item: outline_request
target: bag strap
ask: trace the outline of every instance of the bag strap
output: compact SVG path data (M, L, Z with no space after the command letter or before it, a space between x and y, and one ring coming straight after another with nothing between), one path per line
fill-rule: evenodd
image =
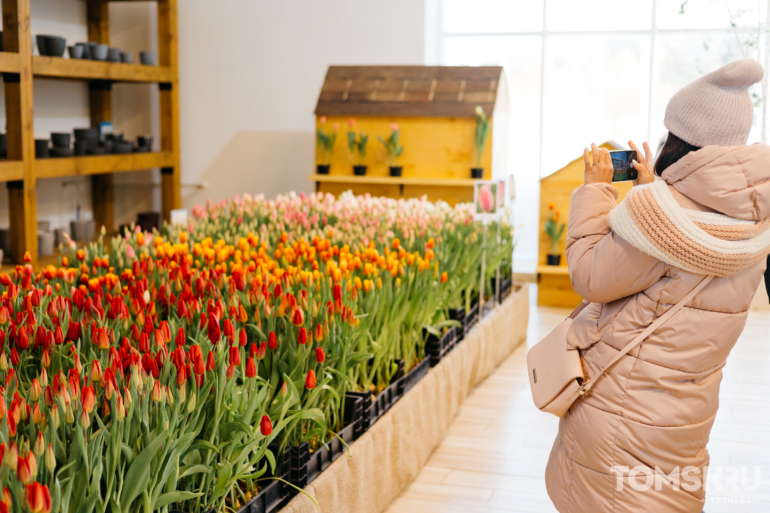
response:
M682 299L674 306L654 321L643 331L622 349L601 369L599 373L590 380L586 381L581 387L579 392L581 395L592 388L596 381L600 377L610 368L629 352L637 346L655 330L667 321L679 310L684 306L700 291L710 282L713 276L706 276Z

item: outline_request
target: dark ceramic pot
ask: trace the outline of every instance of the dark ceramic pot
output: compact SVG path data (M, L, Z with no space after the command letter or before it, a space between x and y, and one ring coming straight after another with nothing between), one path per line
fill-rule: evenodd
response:
M140 60L141 64L146 65L155 65L155 53L151 51L143 51L145 52L140 52Z
M35 139L35 157L39 159L42 158L49 158L49 139Z
M84 141L90 143L96 143L99 138L99 128L75 128L74 131L75 141Z
M84 54L85 50L85 46L78 44L72 46L68 46L69 55L71 59L83 59Z
M402 175L402 166L390 166L390 176L393 177L401 177Z
M61 148L69 148L71 140L71 133L51 133L51 140L54 147Z
M7 139L6 134L0 134L0 158L7 158Z
M354 174L358 176L362 176L366 175L367 166L363 165L356 165L358 166L353 166Z
M330 170L330 165L328 164L318 164L317 167L317 174L322 175L328 175Z
M483 168L471 168L471 177L474 179L481 179L483 175Z
M65 38L58 36L47 36L44 43L46 51L46 55L54 57L63 57L66 49L66 42Z
M559 266L560 265L561 255L554 255L548 254L547 257L547 265L555 266Z

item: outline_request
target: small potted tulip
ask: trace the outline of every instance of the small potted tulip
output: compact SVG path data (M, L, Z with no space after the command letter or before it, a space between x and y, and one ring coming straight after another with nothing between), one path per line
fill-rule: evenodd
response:
M319 120L321 124L317 130L317 151L320 163L317 166L317 173L325 175L329 174L331 156L333 152L336 141L339 125L336 123L333 124L333 131L326 133L324 126L326 122L326 117L322 116Z
M403 146L399 144L400 129L396 123L391 123L391 134L387 140L380 137L378 137L379 141L384 145L389 157L390 167L390 176L395 177L400 177L402 173L402 166L395 166L396 161L401 155L403 151Z
M564 232L566 226L565 223L559 223L559 211L554 209L556 208L552 202L548 205L549 210L552 212L550 216L544 223L544 230L551 240L552 244L552 249L547 255L547 265L557 266L560 265L561 256L559 250L559 241Z
M475 110L476 118L475 143L477 160L476 167L471 168L471 175L473 179L480 179L483 175L483 169L481 166L481 162L486 140L488 135L489 121L481 106L477 106Z
M353 130L355 123L355 118L350 118L348 122L349 129L348 134L348 145L351 153L356 164L353 165L354 174L360 176L365 175L367 166L364 163L366 155L366 147L368 140L368 135L362 133L356 134Z

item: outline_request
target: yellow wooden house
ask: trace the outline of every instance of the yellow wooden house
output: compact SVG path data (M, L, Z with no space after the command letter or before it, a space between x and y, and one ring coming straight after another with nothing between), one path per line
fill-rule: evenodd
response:
M469 67L427 66L329 66L315 111L317 128L322 126L327 133L337 126L337 138L330 161L330 173L311 175L317 190L337 195L345 190L395 198L427 196L430 201L442 199L452 204L473 200L473 181L470 169L476 166L475 132L476 128L475 111L477 106L483 108L490 121L489 131L481 161L484 179L506 179L508 172L506 168L507 89L502 66ZM390 177L387 151L377 137L389 138L392 122L400 127L400 143L405 149L395 165L403 166L402 177ZM367 168L366 176L356 176L353 171L354 157L348 149L348 130L369 135L364 164ZM317 163L322 163L323 154L317 151ZM355 119L355 124L349 128L349 119Z
M559 243L559 248L562 258L559 266L547 266L547 255L552 247L551 241L542 226L552 213L548 206L552 202L560 215L560 221L568 223L572 191L584 183L584 161L582 155L552 174L541 179L540 186L539 244L537 273L538 285L538 305L575 308L583 300L572 287L564 254L566 242L566 230ZM613 185L619 190L619 201L623 199L632 186L631 182L618 182ZM609 141L600 146L611 150L620 149L620 144Z

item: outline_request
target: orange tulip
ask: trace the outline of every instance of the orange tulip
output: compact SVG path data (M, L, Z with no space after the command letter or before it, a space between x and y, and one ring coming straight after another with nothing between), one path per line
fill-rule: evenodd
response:
M315 372L311 369L308 373L306 377L306 380L305 385L308 390L311 390L315 388L316 384L316 379Z

